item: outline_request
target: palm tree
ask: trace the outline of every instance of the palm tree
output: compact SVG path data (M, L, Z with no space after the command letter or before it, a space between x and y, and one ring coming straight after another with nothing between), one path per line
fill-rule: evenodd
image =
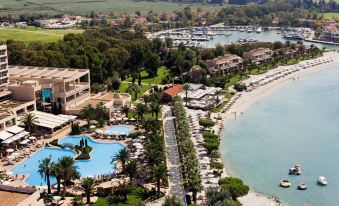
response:
M115 154L112 158L111 164L112 164L116 161L120 162L122 166L122 172L125 172L126 166L126 162L130 159L130 155L129 151L125 148L121 149L117 154Z
M104 119L105 113L107 108L106 107L104 103L105 102L98 102L96 105L95 109L95 113L97 118L97 120Z
M158 164L160 165L155 165L155 166L151 168L151 176L156 182L157 190L157 194L160 195L160 189L161 181L167 181L168 173L166 166L163 164Z
M57 163L56 163L52 165L50 173L51 173L51 176L55 177L57 182L57 194L60 194L60 188L62 176L62 170L61 166Z
M148 109L147 108L144 104L139 103L136 105L135 112L134 110L135 115L137 115L138 120L141 119L141 120L143 119L143 115L147 112Z
M221 90L217 90L215 94L216 94L217 99L217 103L219 103L219 95L223 93L222 92Z
M137 94L140 90L140 87L137 85L133 84L129 84L127 88L126 87L126 92L129 92L127 93L132 94L134 91L134 98L137 99Z
M69 156L64 156L58 159L58 165L60 166L62 174L63 184L63 196L64 196L66 192L66 188L67 182L71 180L73 178L79 177L78 167L75 164L75 162L73 158Z
M165 200L162 206L183 206L183 204L180 200L173 196L167 196L166 195Z
M153 134L157 134L160 131L161 127L161 125L159 121L157 119L153 118L147 118L143 120L142 119L141 125L142 129L144 129L146 134L149 134L151 131Z
M129 176L131 181L137 176L139 168L138 163L136 160L132 160L128 162L126 166L126 172Z
M33 127L35 127L35 126L38 122L37 117L32 113L26 113L21 119L20 121L25 125L25 129L30 132L31 132Z
M90 122L93 117L95 113L95 109L91 106L93 105L88 104L87 106L81 109L80 114L82 117L86 119L88 127L90 124Z
M124 181L123 183L119 184L115 191L113 192L116 193L118 195L122 196L123 198L124 203L126 200L127 202L129 192L131 191L131 188L129 184Z
M81 186L80 184L81 189L85 192L86 196L86 204L90 204L90 198L91 194L95 188L98 184L94 178L90 177L86 177L82 179L81 180Z
M192 191L192 195L193 201L196 205L197 199L197 193L202 190L201 179L199 177L198 177L193 178L189 183L190 191Z
M183 89L185 92L185 104L187 107L188 99L188 91L190 87L189 84L187 84L187 83L183 85Z
M125 115L127 118L130 111L130 107L126 105L125 105L121 107L121 112L125 114Z
M43 177L47 183L48 190L48 194L51 194L51 188L50 181L51 169L53 165L51 158L46 158L42 159L39 165L39 167L38 171L42 178Z
M152 117L154 112L157 120L158 119L158 115L160 111L161 113L161 107L162 107L160 103L156 101L154 101L151 103L151 107Z

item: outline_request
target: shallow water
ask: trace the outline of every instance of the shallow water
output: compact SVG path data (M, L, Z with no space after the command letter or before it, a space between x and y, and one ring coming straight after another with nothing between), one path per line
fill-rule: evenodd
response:
M338 174L339 168L339 88L339 69L332 66L328 69L304 76L299 80L285 84L254 104L235 120L225 122L221 147L226 166L231 174L241 178L253 189L261 193L277 196L286 206L298 206L308 203L313 206L328 205L338 205L339 199L339 178ZM301 164L303 174L299 176L288 176L288 169L297 163ZM287 189L279 188L279 181L283 178L289 178L292 183L291 187ZM325 176L329 183L326 187L317 186L316 179L320 176ZM301 182L307 183L308 187L307 191L299 191L295 188Z

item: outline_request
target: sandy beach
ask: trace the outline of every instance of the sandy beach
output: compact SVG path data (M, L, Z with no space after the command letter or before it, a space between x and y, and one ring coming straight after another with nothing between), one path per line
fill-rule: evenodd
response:
M259 87L249 92L242 92L240 98L232 105L228 111L222 114L222 126L229 120L236 118L237 115L246 115L246 110L249 109L252 104L260 100L264 97L272 92L276 89L286 84L291 82L296 81L306 75L329 68L332 65L339 65L339 53L335 52L326 52L322 57L333 57L334 61L300 70L291 74L281 78L273 81L265 85ZM258 193L251 190L249 194L239 199L240 202L245 206L283 206L280 202L277 201L275 197L270 197ZM267 75L267 73L259 75L254 75L247 79L242 82L246 84L252 81L261 77ZM275 69L268 71L272 72L283 69L290 66L280 66ZM227 176L227 168L225 168L225 173Z

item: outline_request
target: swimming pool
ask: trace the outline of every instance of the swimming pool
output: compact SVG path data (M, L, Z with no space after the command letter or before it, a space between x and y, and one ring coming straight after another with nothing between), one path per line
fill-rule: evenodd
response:
M49 89L44 89L40 91L42 92L41 93L43 101L46 102L47 98L51 98L51 90Z
M129 135L131 130L132 129L128 126L122 125L114 125L116 126L109 127L105 132L106 134L111 135Z
M93 147L91 154L91 159L87 160L75 160L77 166L78 166L81 177L98 175L105 174L115 171L115 165L110 164L112 157L121 149L125 147L119 143L102 143L94 141L90 138L86 136L82 135L83 136L67 136L59 140L59 144L72 143L70 144L79 145L81 138L86 139L89 146ZM46 147L33 155L28 159L18 165L11 170L14 174L29 174L29 176L26 180L26 183L32 185L46 185L45 181L41 177L37 171L40 160L50 156L53 161L57 161L57 159L63 156L69 156L73 157L77 154L73 151L68 149L50 148ZM51 177L51 184L57 183L55 179Z

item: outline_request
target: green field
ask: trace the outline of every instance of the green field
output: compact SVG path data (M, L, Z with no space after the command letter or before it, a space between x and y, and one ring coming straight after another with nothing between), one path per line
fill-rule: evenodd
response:
M52 42L57 41L62 39L65 34L72 33L80 33L84 30L74 29L60 30L44 29L37 27L30 26L25 28L5 27L0 27L0 41L3 41L11 39L14 40L19 40L28 43L35 41L48 42Z
M56 14L63 14L67 13L69 14L88 15L91 11L98 12L106 12L110 13L112 12L116 14L125 12L129 13L133 13L138 10L143 13L147 12L151 10L155 12L167 12L175 10L181 10L189 5L192 8L202 7L205 10L213 10L221 7L217 5L196 4L186 3L172 3L164 1L154 2L143 1L133 0L0 0L0 14L4 15L9 14L47 14L51 15Z
M327 19L339 19L339 13L323 13L324 18Z

